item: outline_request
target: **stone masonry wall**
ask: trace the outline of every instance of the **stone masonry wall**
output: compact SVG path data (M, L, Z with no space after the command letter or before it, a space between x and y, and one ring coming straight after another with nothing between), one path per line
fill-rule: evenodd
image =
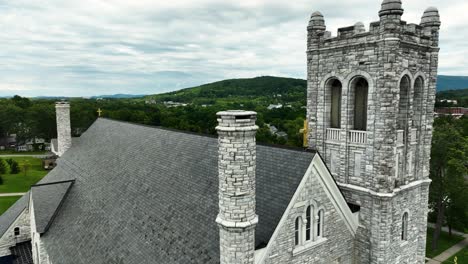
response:
M265 264L302 263L338 263L349 264L353 263L354 253L354 238L343 219L330 200L318 178L316 169L311 174L307 176L306 184L300 193L296 201L294 201L294 206L287 216L287 218L283 225L278 227L280 232L274 241L269 241L272 245L269 255L265 257ZM306 207L312 204L314 209L312 215L314 219L312 224L313 232L316 233L317 213L318 209L323 209L325 213L323 231L323 238L310 242L306 242L302 245L304 249L298 252L297 247L294 243L295 235L295 220L300 215L304 222Z
M10 247L12 247L19 243L31 240L30 225L30 221L29 210L26 208L13 223L8 229L5 233L0 239L0 256L6 256L11 254ZM18 227L19 228L20 234L16 237L13 230Z

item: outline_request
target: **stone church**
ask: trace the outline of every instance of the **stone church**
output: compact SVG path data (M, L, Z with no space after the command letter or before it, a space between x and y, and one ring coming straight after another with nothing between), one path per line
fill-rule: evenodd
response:
M217 137L202 135L99 118L80 138L70 138L70 104L62 102L56 104L58 137L52 147L60 157L55 168L0 217L0 263L62 264L67 263L213 263L236 264L317 263L380 263L424 263L429 183L429 164L438 58L438 44L440 21L437 9L427 8L419 24L409 24L401 19L403 8L400 0L383 0L379 14L381 20L371 23L368 29L361 23L338 29L338 35L333 37L327 30L324 17L318 12L312 14L308 27L307 50L308 79L307 98L308 149L301 149L256 144L256 113L248 111L226 111L218 113Z

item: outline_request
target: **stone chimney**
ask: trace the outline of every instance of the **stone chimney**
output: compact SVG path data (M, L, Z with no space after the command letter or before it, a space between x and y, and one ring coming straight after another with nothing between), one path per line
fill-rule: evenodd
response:
M70 111L70 107L69 103L64 101L59 101L61 102L56 102L55 109L56 107L57 136L57 141L58 155L60 156L68 150L71 146L71 134Z
M218 132L218 143L219 197L219 213L216 220L220 230L220 264L254 264L255 238L255 228L258 221L258 217L255 212L256 205L255 192L256 144L255 135L258 128L255 124L256 120L256 112L236 110L217 112L219 125L215 128Z

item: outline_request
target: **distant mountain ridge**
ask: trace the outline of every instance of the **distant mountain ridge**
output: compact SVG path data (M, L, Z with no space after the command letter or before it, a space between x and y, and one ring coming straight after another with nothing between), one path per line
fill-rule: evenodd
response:
M468 76L454 76L440 75L438 76L437 85L437 90L438 92L442 91L453 90L468 89Z

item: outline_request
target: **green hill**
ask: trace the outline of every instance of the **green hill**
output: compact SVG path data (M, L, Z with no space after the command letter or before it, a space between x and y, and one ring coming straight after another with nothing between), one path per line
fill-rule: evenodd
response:
M212 104L222 101L232 101L232 99L248 99L251 101L258 101L267 102L274 98L273 102L297 103L301 103L305 104L307 80L290 78L267 76L261 76L263 77L236 79L230 79L211 83L162 94L152 95L145 97L154 99L159 102L166 101L172 101L185 103L206 104ZM452 76L438 75L437 91L456 90L468 88L468 76Z
M220 81L199 86L162 94L147 96L158 101L173 101L185 103L206 104L213 104L219 102L236 100L263 101L301 103L305 104L307 83L306 80L289 78L266 76L261 77L240 79L232 79Z

